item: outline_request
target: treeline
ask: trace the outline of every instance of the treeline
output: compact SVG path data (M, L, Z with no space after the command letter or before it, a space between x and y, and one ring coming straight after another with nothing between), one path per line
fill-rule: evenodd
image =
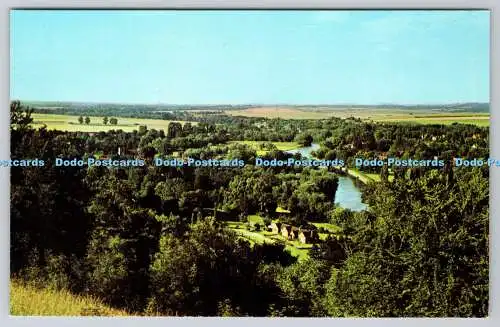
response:
M376 124L357 121L351 121L344 124L326 122L324 128L328 130L322 136L321 148L314 154L319 158L329 159L342 158L351 166L355 157L368 159L394 157L402 159L432 159L436 158L448 161L455 157L470 158L487 158L489 154L489 129L466 124L442 125L394 124ZM368 167L364 166L359 169L374 172L381 172L382 167Z
M396 174L394 181L368 185L364 196L371 210L355 213L334 207L333 203L338 181L333 173L310 169L266 169L250 166L241 169L156 167L151 166L117 169L102 167L55 167L48 159L45 167L11 168L11 274L37 285L68 289L75 293L97 296L113 306L144 315L263 316L380 316L477 317L488 315L488 170L484 168L422 171L420 175ZM30 114L17 102L11 105L11 159L26 158L80 157L100 151L115 156L117 146L141 154L149 161L156 154L170 156L196 153L200 156L255 156L255 150L240 144L227 144L234 127L203 124L189 127L174 125L166 131L143 130L130 133L117 131L97 133L93 135L29 128ZM245 219L246 215L257 213L268 219L275 218L278 205L291 211L289 219L299 224L314 221L331 222L342 228L342 238L331 237L311 250L310 259L298 261L280 244L251 244L224 227L224 219ZM340 120L304 124L319 130L326 124L342 124ZM267 155L287 155L278 151ZM360 123L347 121L347 125Z
M254 107L250 105L150 105L124 104L100 103L79 103L57 102L30 102L26 104L33 108L34 112L45 114L59 114L81 116L81 115L102 117L106 116L110 116L134 118L147 118L152 119L175 120L204 121L207 116L215 115L218 116L225 116L224 111L229 110L242 110Z
M186 105L164 104L152 104L148 105L132 104L106 103L63 102L37 101L33 102L26 102L28 106L46 109L67 109L72 110L76 109L80 110L93 109L113 109L117 110L124 109L137 109L149 111L188 110L206 110L210 111L223 110L242 110L250 108L268 106L264 104L230 105ZM377 105L347 104L333 105L327 104L323 105L319 104L313 105L294 105L284 104L284 106L306 110L309 109L319 110L336 109L358 109L362 108L369 109L397 109L433 112L448 111L453 112L457 111L478 112L489 112L490 103L473 103L436 104L428 105L381 104Z

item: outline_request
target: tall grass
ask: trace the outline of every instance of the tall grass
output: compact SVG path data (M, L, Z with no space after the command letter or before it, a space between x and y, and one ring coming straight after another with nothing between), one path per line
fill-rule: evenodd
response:
M126 312L110 308L97 299L90 297L76 296L65 290L55 290L48 288L41 289L17 280L11 280L10 285L10 314L24 316L124 316L128 315Z

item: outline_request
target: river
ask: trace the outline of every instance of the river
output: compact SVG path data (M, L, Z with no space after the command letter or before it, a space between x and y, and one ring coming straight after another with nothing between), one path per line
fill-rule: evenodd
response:
M356 186L352 178L347 176L338 176L339 180L337 191L335 196L334 203L340 207L354 211L361 211L367 209L367 205L362 202L360 189ZM320 148L319 144L312 143L310 147L303 147L292 150L287 151L287 153L295 154L296 153L301 153L302 156L306 158L312 158L311 152L319 149Z
M312 158L313 157L311 153L311 152L319 149L320 147L320 145L315 143L312 143L311 146L306 147L302 147L295 149L287 151L285 152L292 154L299 153L303 156L302 157L308 158Z
M353 211L362 211L367 209L367 205L362 202L361 196L361 192L354 182L352 178L347 176L338 176L339 179L337 191L335 195L334 203L342 208L349 209Z

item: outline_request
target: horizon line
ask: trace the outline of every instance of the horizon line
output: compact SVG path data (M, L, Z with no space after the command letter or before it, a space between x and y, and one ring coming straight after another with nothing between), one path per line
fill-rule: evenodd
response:
M370 104L364 103L316 103L318 104L310 103L304 104L282 103L222 103L176 103L154 102L130 102L108 101L95 101L73 100L32 100L10 99L10 101L30 102L49 103L53 102L66 103L93 104L122 105L136 105L159 106L277 106L312 106L316 107L325 106L400 106L408 107L413 106L455 106L473 104L490 104L490 101L469 101L453 102L431 103L374 103Z

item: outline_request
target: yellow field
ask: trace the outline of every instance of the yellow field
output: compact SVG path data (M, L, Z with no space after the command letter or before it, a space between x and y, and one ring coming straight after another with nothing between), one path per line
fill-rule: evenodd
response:
M257 117L270 118L293 119L324 119L335 116L335 112L325 111L319 111L301 110L292 108L280 107L260 107L256 108L252 108L243 110L235 110L225 111L226 114L234 116Z
M455 122L459 123L470 124L481 126L489 126L489 114L485 113L470 113L464 112L458 113L434 112L430 111L419 113L413 111L402 109L389 109L355 108L302 107L270 107L259 107L242 110L232 110L224 112L229 115L240 116L253 117L291 119L326 119L331 117L346 118L352 117L367 120L372 120L376 122L412 122L424 124L451 124Z
M32 117L34 120L32 126L36 128L41 127L46 124L48 129L55 130L91 132L107 131L120 129L126 132L130 132L138 129L140 125L146 125L148 129L167 130L168 124L173 121L166 120L152 119L128 118L116 117L118 121L118 125L103 124L103 117L89 116L90 120L90 125L79 124L78 120L79 116L67 115L43 114L33 113ZM197 124L192 121L193 126ZM183 124L187 122L179 121Z
M14 281L10 281L10 314L21 316L127 316L128 314L124 311L113 309L105 305L101 301L88 297L75 296L67 291L58 291L47 289L39 289Z
M435 114L437 115L413 116L396 117L378 118L372 119L377 122L400 123L409 123L432 124L440 124L449 125L453 123L470 124L481 126L489 126L490 122L490 116L481 114L458 116L451 115Z
M346 118L352 117L364 119L385 118L395 117L395 115L399 115L402 117L408 117L410 113L409 111L393 109L387 109L353 108L304 107L259 107L242 110L236 110L226 111L225 114L236 116L257 117L270 118L293 119L326 119L331 117Z

